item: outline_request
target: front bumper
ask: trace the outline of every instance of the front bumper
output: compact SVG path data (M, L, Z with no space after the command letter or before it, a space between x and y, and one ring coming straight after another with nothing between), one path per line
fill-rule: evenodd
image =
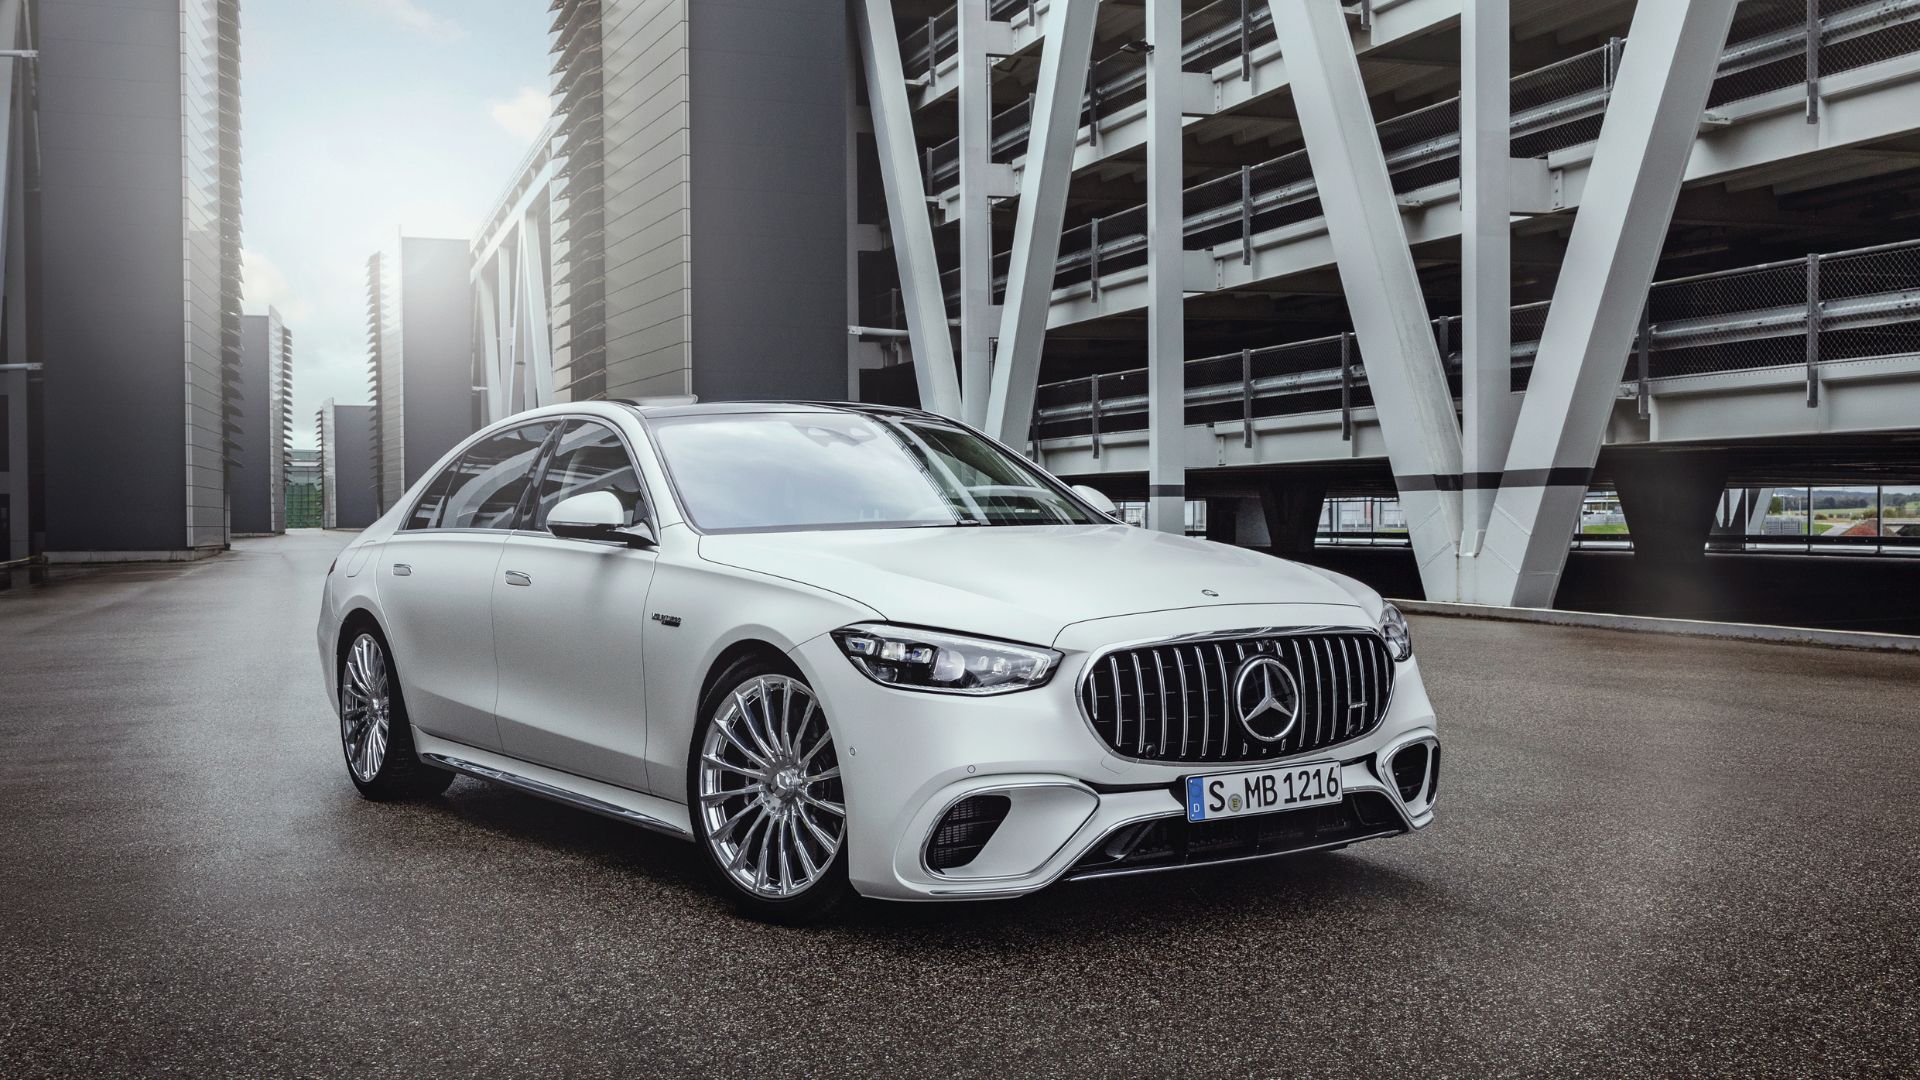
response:
M1154 836L1171 834L1186 822L1178 785L1187 775L1278 767L1287 759L1236 766L1133 762L1114 755L1087 725L1074 696L1074 678L1087 655L1070 651L1058 675L1043 688L1000 696L969 698L880 687L857 671L828 636L805 642L791 654L825 704L839 750L848 818L849 873L855 889L867 896L905 901L1008 897L1033 892L1062 879L1220 862L1333 846L1420 829L1433 819L1433 793L1424 789L1403 799L1386 764L1403 749L1417 745L1439 747L1433 712L1414 659L1398 664L1392 706L1379 726L1362 738L1290 760L1339 760L1348 803L1365 802L1364 828L1310 830L1300 835L1271 830L1253 846L1223 847L1217 857L1190 853L1183 839L1169 857L1109 860L1106 855L1137 842L1143 823L1171 822ZM935 872L925 858L928 839L949 808L972 795L1002 794L1011 801L1006 818L976 857L963 866Z

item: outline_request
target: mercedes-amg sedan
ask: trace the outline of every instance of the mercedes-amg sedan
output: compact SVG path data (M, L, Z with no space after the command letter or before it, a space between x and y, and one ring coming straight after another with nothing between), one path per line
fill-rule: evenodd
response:
M1067 486L969 427L918 411L845 404L595 404L546 407L493 425L458 446L340 555L328 574L317 642L352 783L374 800L436 794L462 772L694 841L723 889L753 914L778 921L815 919L850 892L906 901L1007 897L1074 880L1327 849L1422 828L1432 817L1440 754L1433 715L1401 613L1353 580L1247 550L1125 526L1099 492Z

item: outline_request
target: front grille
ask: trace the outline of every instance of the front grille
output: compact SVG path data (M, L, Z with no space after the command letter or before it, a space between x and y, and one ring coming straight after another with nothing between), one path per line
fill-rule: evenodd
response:
M927 846L926 859L929 869L939 872L967 865L980 853L1010 812L1011 800L1007 795L989 794L965 798L948 810L934 829Z
M1355 630L1263 635L1151 645L1116 651L1097 657L1081 679L1080 704L1095 733L1117 754L1139 760L1173 762L1239 762L1278 759L1329 747L1368 734L1384 719L1393 688L1394 662L1377 634ZM1243 666L1261 656L1273 657L1291 678L1298 719L1277 739L1268 742L1252 733L1262 727L1274 731L1273 715L1264 713L1252 727L1243 722L1234 700L1234 683Z
M1224 862L1331 847L1403 832L1406 828L1381 792L1362 792L1349 796L1339 804L1211 822L1192 823L1182 818L1165 818L1121 828L1077 861L1067 874L1069 879Z

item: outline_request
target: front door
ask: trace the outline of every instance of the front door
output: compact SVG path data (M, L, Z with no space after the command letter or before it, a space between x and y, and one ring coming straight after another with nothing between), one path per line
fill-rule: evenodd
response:
M509 532L517 517L543 445L558 423L550 421L517 427L478 442L449 464L426 488L402 528L380 548L375 565L378 592L404 700L412 723L430 734L483 749L500 750L501 742L495 715L497 689L491 609L492 587Z
M546 513L567 497L595 491L613 491L627 508L629 525L650 521L638 474L626 443L611 427L595 421L571 420L564 429L541 478L528 521L508 537L492 588L494 637L500 675L497 712L505 751L512 756L640 792L647 789L645 759L646 734L642 642L647 596L655 569L656 553L612 543L561 539L546 530Z

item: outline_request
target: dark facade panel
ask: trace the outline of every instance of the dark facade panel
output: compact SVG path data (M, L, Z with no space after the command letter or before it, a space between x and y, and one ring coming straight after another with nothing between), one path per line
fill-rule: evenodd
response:
M771 397L839 399L847 396L847 298L849 43L846 21L805 0L760 0L751 4L704 0L689 5L692 390L704 400Z
M42 301L47 548L52 551L91 550L167 551L183 548L187 532L182 419L184 327L181 126L181 28L177 6L45 0L39 5Z
M379 516L372 437L373 406L335 406L335 452L337 459L330 470L336 482L336 528L359 529L371 525Z
M446 453L474 430L471 338L473 326L470 248L468 241L408 238L401 241L401 316L404 417L404 482L410 487Z
M247 316L243 322L238 446L230 473L232 528L236 534L273 532L272 500L276 487L272 482L272 373L269 319L265 316Z

